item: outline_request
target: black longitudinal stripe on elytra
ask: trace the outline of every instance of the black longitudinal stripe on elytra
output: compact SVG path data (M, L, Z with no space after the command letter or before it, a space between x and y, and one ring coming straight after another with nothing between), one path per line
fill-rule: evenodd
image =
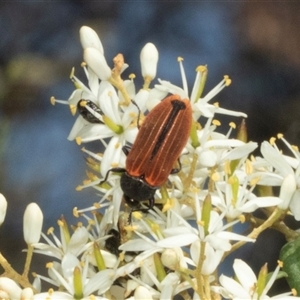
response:
M159 135L156 143L151 154L150 160L152 160L154 158L158 151L162 143L170 129L176 117L180 111L181 110L185 109L186 107L185 103L179 100L173 100L171 103L173 107L169 117L168 118L165 125L163 127L160 134Z

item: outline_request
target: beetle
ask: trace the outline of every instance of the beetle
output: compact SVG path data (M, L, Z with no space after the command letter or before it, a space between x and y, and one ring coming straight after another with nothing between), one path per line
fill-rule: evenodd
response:
M132 208L131 212L136 211L146 212L154 206L154 197L156 190L166 182L169 175L179 172L179 169L174 169L174 166L187 142L189 137L192 123L192 109L189 99L183 99L178 95L170 95L163 100L149 112L140 128L136 139L131 148L124 146L122 151L127 155L125 168L113 168L108 171L104 179L100 184L106 181L110 172L121 172L120 186L124 194L125 202ZM145 209L139 209L140 201L148 200L150 205Z
M103 113L99 107L93 102L90 100L81 99L77 104L77 108L79 112L79 113L84 119L90 123L95 124L103 124L103 123L96 115L96 114L103 115Z

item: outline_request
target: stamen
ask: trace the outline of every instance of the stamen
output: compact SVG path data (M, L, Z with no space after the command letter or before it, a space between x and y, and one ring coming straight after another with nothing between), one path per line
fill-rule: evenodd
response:
M187 96L188 94L188 87L187 80L185 72L182 61L183 61L183 58L182 57L178 57L177 60L179 63L180 70L182 81L184 93L185 92Z

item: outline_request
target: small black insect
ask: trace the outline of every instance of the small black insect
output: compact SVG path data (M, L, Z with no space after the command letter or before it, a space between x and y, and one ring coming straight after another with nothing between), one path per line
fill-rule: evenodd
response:
M107 234L112 236L108 238L105 242L105 246L107 250L113 254L114 254L118 257L120 252L122 252L118 249L120 245L120 234L117 230L112 228L112 229L109 230Z
M93 102L89 100L81 99L77 104L77 106L79 113L84 119L90 123L95 124L103 124L103 123L100 119L99 121L99 117L94 114L97 113L101 115L102 117L103 113L99 107ZM90 109L90 110L88 109L89 107Z

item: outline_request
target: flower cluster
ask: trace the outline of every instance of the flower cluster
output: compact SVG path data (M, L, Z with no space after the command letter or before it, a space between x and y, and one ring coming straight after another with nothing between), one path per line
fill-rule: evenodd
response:
M233 265L238 281L218 273L218 267L228 255L246 243L253 243L262 231L272 226L286 233L282 220L287 213L293 214L296 220L300 219L299 201L300 159L299 151L285 140L282 135L277 136L291 149L293 157L281 154L273 138L261 145L262 157L250 155L259 146L254 142L248 141L244 119L237 130L234 122L230 123L226 134L219 132L220 122L215 118L217 114L225 114L237 118L247 118L244 113L221 108L218 102L211 103L212 99L232 82L227 75L207 95L203 94L208 71L206 66L197 66L193 90L189 92L182 58L177 58L182 80L182 88L159 78L155 84L159 54L153 43L147 43L141 51L140 57L143 86L137 90L134 81L135 75L130 74L128 79L123 79L123 73L128 67L122 54L118 54L113 60L112 68L106 61L102 44L96 32L84 25L80 30L84 61L82 65L86 75L86 84L77 78L72 69L71 78L76 88L67 101L51 98L52 103L68 104L73 115L78 113L68 138L80 144L99 140L104 150L99 154L83 148L90 169L87 173L88 178L77 189L93 188L99 193L99 201L84 209L74 208L74 216L83 218L76 228L71 229L65 219L59 219L59 237L51 227L46 234L41 233L42 215L36 212L32 215L26 211L24 218L24 237L28 245L29 263L33 252L49 256L53 261L47 264L48 276L36 274L33 284L27 281L28 267L20 277L13 276L15 271L4 264L4 258L0 257L0 264L4 267L6 276L0 278L0 298L7 299L116 299L171 299L179 295L184 298L205 299L265 299L279 272L279 266L267 281L267 267L263 266L258 278L246 263L237 259ZM140 127L147 123L147 115L169 95L175 95L179 99L189 99L192 110L192 122L191 129L186 126L182 130L190 130L189 140L182 151L177 172L171 172L162 186L153 186L145 181L144 174L136 176L139 183L148 185L153 189L154 197L147 208L147 199L134 201L134 208L123 198L124 186L120 181L120 175L126 171L126 155L135 141ZM0 225L4 220L6 208L5 197L0 198ZM146 153L149 145L162 143L158 140L144 140L140 150ZM249 230L248 236L238 233L239 224L247 222ZM251 213L264 208L265 218L260 220ZM281 186L278 195L269 192L273 186ZM157 130L166 136L170 124ZM53 287L43 293L43 280ZM291 292L276 296L295 298ZM160 156L167 160L171 158L171 152ZM157 170L165 167L163 160ZM140 161L137 166L150 162ZM44 241L39 243L40 235ZM36 204L32 204L37 211Z

